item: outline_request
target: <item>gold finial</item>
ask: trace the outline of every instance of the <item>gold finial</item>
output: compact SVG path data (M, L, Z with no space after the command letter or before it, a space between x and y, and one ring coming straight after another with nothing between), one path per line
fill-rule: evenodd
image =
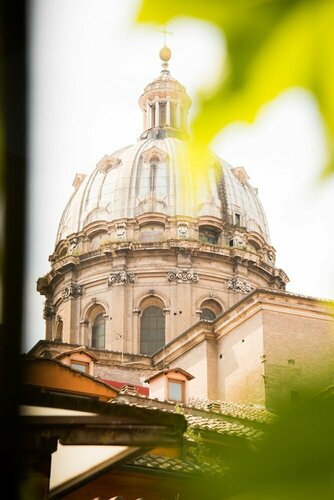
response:
M171 50L166 45L160 49L159 55L161 60L165 62L169 61L171 57Z
M159 31L163 33L164 37L164 46L160 49L159 56L163 63L162 65L164 69L168 69L168 62L170 59L172 54L170 49L166 44L166 35L172 35L172 33L166 30L166 26L164 26L164 28L160 30Z

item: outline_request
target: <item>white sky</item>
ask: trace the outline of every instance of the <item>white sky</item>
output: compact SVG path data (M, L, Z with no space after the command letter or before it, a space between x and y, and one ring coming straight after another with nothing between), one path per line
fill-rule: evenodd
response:
M137 101L146 84L159 75L161 67L158 53L163 43L163 36L154 25L135 25L135 18L139 0L30 0L30 128L28 220L25 325L23 352L29 350L39 340L44 338L43 298L36 290L36 280L50 270L48 258L53 252L59 220L73 189L72 184L76 173L90 173L101 158L124 146L136 142L142 130L142 115ZM277 251L277 266L283 268L290 278L287 291L325 298L334 298L334 239L332 230L334 207L334 178L323 185L318 181L325 155L321 120L312 97L304 90L292 89L262 109L254 125L236 124L223 131L213 143L212 149L233 166L244 166L253 186L257 187L269 224L272 243ZM209 24L186 18L173 21L166 28L172 32L167 41L173 54L170 64L171 74L182 83L193 100L192 114L196 111L196 91L214 85L224 61L224 44L218 31Z

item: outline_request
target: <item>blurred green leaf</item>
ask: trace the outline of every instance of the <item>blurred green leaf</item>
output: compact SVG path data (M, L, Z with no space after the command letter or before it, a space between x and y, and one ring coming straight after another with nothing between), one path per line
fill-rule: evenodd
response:
M226 40L227 52L227 60L219 84L213 94L208 97L203 95L201 99L200 109L192 124L193 140L204 147L208 145L214 137L225 126L235 121L243 121L252 122L262 106L288 88L299 87L309 90L315 97L324 121L328 147L328 157L322 173L325 177L334 172L334 34L333 26L334 14L334 2L329 0L209 0L205 2L193 0L143 0L138 13L137 21L162 25L176 17L185 16L211 22L219 28Z

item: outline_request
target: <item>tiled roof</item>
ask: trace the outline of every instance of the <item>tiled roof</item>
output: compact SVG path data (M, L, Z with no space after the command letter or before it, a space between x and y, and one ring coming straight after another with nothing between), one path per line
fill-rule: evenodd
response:
M215 400L209 400L197 398L190 398L187 404L187 407L208 411L240 419L263 424L270 423L274 420L275 416L270 412L264 408L230 402Z
M115 388L124 392L127 388L128 390L132 389L134 394L138 393L144 396L148 396L149 394L149 388L147 387L142 386L138 385L130 385L124 382L117 381L106 379L100 379L105 383L106 383L114 388Z
M184 460L163 456L150 454L146 454L139 457L137 457L128 462L127 465L143 467L150 469L160 470L177 473L183 473L187 474L191 473L220 474L228 470L228 466L221 464L209 464L201 463L200 465Z
M263 436L263 432L241 424L233 423L220 419L208 418L186 414L184 416L186 419L190 428L215 432L219 434L232 436L235 437L240 437L248 439L255 439L259 438Z
M212 431L222 435L243 438L247 440L255 440L263 436L263 431L256 426L254 427L253 423L259 424L263 422L269 422L270 413L265 410L263 416L260 408L251 408L247 414L248 407L245 405L238 409L239 405L229 403L226 409L224 402L215 402L216 404L215 409L212 409L212 401L197 400L192 402L184 408L178 407L174 404L170 402L163 402L152 400L144 397L130 398L118 397L111 400L110 403L122 403L131 406L141 407L168 412L179 412L183 414L188 423L188 428L206 431ZM217 410L218 403L222 406L222 411ZM268 413L267 420L265 418L266 413ZM230 422L232 416L234 421ZM228 419L223 419L225 415ZM192 413L193 408L196 412ZM203 414L198 415L199 411Z

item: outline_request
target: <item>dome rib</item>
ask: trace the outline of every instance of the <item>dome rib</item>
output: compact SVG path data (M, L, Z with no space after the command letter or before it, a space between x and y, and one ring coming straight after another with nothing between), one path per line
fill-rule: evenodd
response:
M255 190L248 182L242 183L234 174L230 165L213 154L212 166L208 170L201 185L201 189L195 197L196 179L187 156L188 144L183 140L172 137L161 139L143 139L133 145L120 149L111 155L121 161L104 172L96 168L88 175L71 197L62 215L57 235L57 243L72 234L82 232L94 210L99 210L103 220L108 223L121 219L135 219L139 214L153 212L163 213L171 217L216 217L233 224L235 212L240 213L242 224L248 231L256 231L269 243L269 231L263 208ZM150 165L144 162L142 155L154 147L167 160L161 169L156 164L154 173L149 171ZM142 196L138 196L138 187L142 180L143 168L148 176L153 175L155 180L147 179ZM154 188L149 186L148 182L153 182Z

